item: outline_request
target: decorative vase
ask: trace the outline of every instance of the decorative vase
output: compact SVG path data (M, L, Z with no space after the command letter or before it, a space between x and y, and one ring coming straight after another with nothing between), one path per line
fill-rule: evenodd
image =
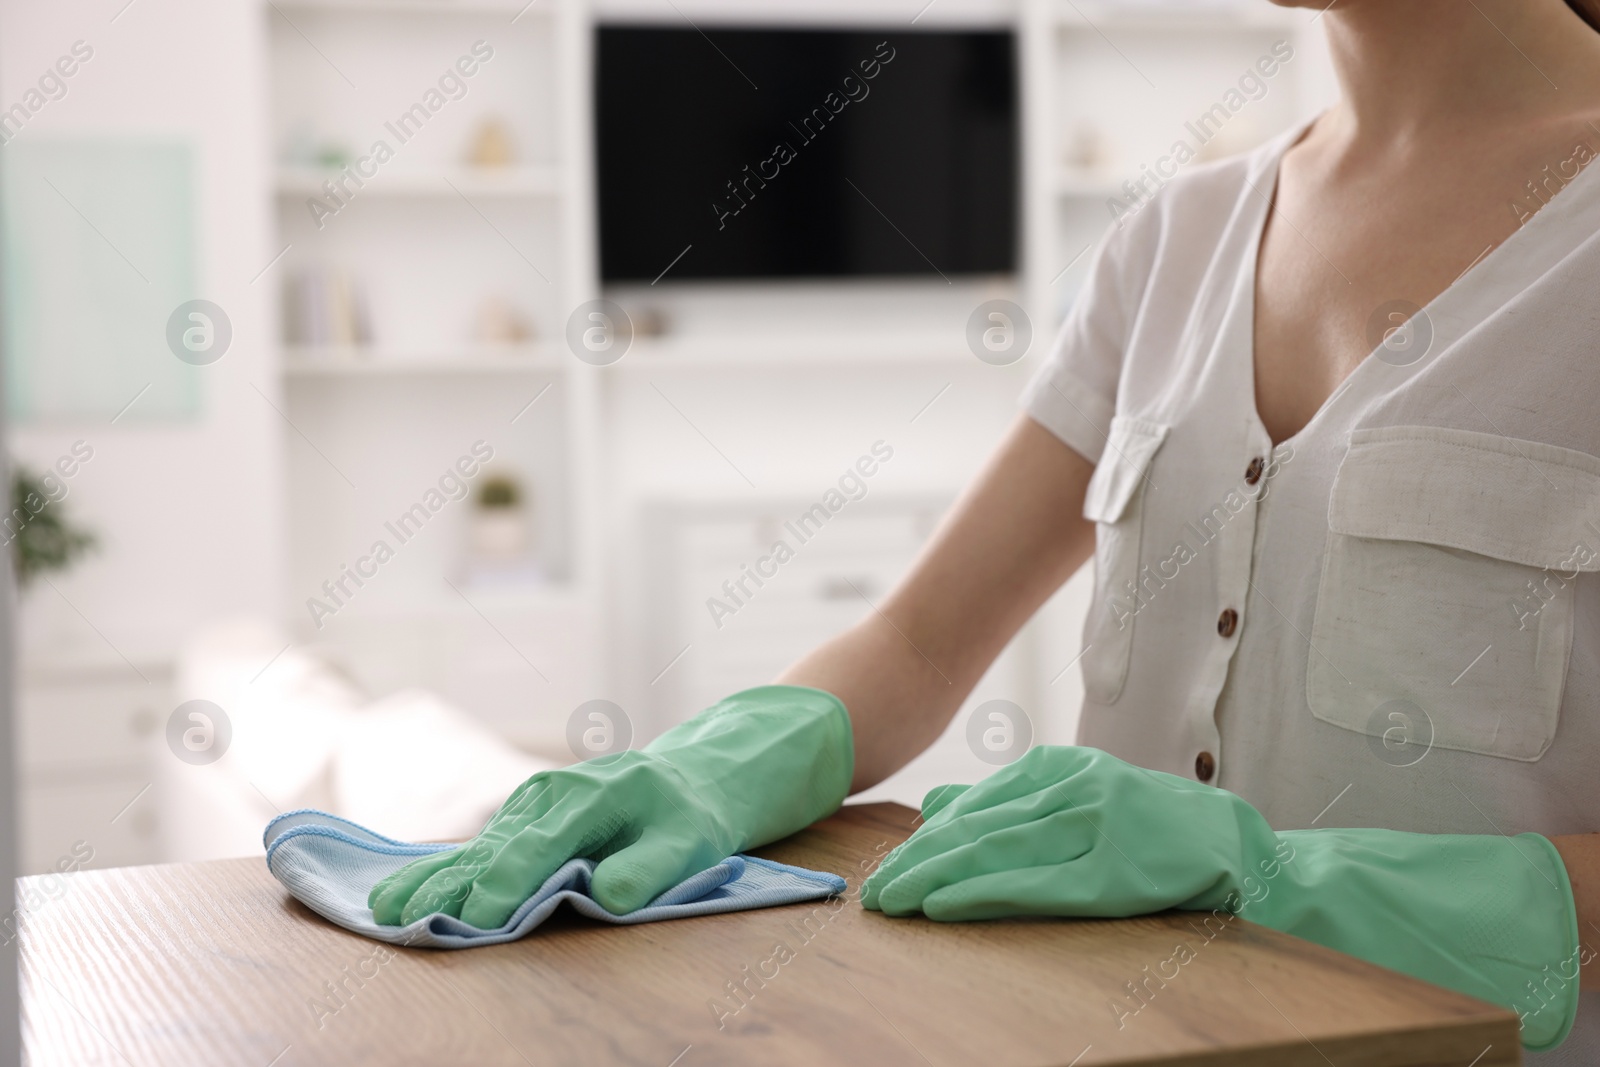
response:
M529 541L527 516L522 507L480 507L474 512L471 525L471 545L473 556L480 561L501 563L519 560L527 550Z

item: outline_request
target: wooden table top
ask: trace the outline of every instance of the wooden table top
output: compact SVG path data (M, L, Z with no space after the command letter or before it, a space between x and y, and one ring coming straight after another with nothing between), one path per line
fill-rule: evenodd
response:
M389 948L334 927L289 897L258 858L79 872L24 920L22 951L25 1038L33 1067L78 1063L268 1067L422 1064L526 1065L598 1063L666 1067L724 1064L1047 1065L1144 1064L1261 1067L1502 1067L1520 1062L1516 1018L1505 1011L1236 919L1208 930L1195 913L1110 921L1035 920L944 924L867 912L857 904L860 882L882 855L911 832L915 813L896 804L855 805L760 854L846 876L850 893L832 901L626 927L608 926L561 912L523 941L463 951Z

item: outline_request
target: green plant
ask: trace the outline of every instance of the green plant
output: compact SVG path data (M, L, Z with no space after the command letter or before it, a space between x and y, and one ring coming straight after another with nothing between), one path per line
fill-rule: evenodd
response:
M19 585L26 587L34 577L49 571L64 569L95 545L96 539L92 533L74 526L64 511L61 498L54 495L45 478L17 466L12 474L10 510L0 527L11 544L13 560Z
M521 488L514 479L504 476L492 476L483 481L478 494L478 505L484 509L496 508L515 508L521 503Z

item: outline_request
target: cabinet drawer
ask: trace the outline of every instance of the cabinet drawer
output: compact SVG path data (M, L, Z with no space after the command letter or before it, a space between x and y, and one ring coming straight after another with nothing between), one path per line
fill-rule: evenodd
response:
M135 681L131 683L90 681L22 685L18 701L18 741L21 766L28 772L87 767L128 768L134 773L145 764L148 738L163 727L166 714L170 713L166 687Z

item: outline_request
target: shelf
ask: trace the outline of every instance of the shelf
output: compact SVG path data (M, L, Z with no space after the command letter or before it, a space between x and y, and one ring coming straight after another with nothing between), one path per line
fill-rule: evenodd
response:
M1116 179L1109 174L1064 170L1056 176L1056 191L1059 196L1069 197L1098 198L1123 195Z
M555 165L528 165L501 169L460 167L442 170L385 172L382 168L355 192L357 197L376 196L437 196L456 198L460 196L554 197L562 193L561 173ZM279 196L322 196L324 182L341 174L337 169L287 167L279 171L275 185Z
M306 12L346 12L380 14L438 13L445 14L510 14L518 18L535 17L550 17L557 9L559 0L476 0L277 0L276 6L290 10Z
M1056 6L1052 13L1060 28L1071 30L1171 31L1186 30L1250 30L1291 32L1309 26L1317 13L1275 7L1269 4L1249 1L1205 5L1175 0L1169 3L1113 4L1081 2Z
M946 334L886 334L878 337L851 335L846 337L797 335L653 338L636 340L624 358L607 369L634 371L719 369L778 370L827 366L885 367L976 363L961 334L954 330ZM503 347L474 345L428 350L290 346L283 349L283 371L290 377L306 379L515 374L557 374L570 366L564 349L548 344Z
M408 619L487 615L492 618L529 614L582 613L590 610L590 599L583 590L566 581L496 586L469 584L452 576L455 588L441 582L438 592L413 591L366 602L356 598L340 611L340 618L358 622L391 622Z
M289 347L284 350L283 367L285 375L301 378L334 378L522 374L552 374L560 372L564 366L558 351L547 345L486 346L469 345L447 349L426 350L326 347Z
M959 327L943 334L815 335L638 338L625 356L613 368L632 371L720 369L772 370L801 369L824 365L835 366L882 367L968 363L981 366L968 348Z

